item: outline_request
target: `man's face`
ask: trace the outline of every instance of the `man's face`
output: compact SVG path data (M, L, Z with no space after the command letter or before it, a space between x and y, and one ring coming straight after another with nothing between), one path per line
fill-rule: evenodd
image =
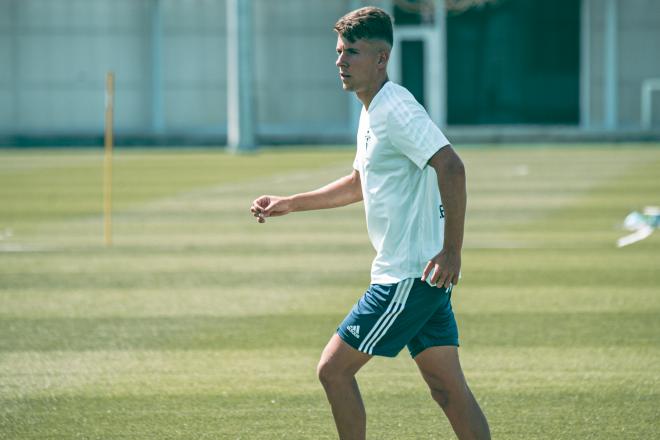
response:
M338 36L336 49L338 56L336 62L344 90L349 91L359 92L372 87L378 80L378 73L384 66L379 61L382 57L380 45L369 40L359 39L352 43L341 36Z

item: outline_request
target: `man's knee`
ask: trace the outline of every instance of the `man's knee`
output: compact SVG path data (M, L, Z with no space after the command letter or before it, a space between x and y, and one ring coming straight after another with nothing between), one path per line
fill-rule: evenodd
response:
M336 380L337 373L336 369L328 362L321 360L317 366L317 376L320 382L325 386L331 383Z
M451 396L448 390L440 386L436 385L429 385L430 390L432 398L442 407L444 408L448 406L450 401Z
M464 402L467 397L468 390L466 384L458 378L454 381L453 379L449 381L427 376L427 383L429 387L432 398L442 407L445 408L453 404Z
M351 375L344 372L335 365L322 359L319 363L317 367L317 375L321 383L325 386L331 385L335 383L351 379Z

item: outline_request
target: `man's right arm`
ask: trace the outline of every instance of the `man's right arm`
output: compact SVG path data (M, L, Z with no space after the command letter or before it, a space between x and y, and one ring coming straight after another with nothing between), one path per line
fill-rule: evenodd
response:
M281 216L291 212L324 209L339 207L361 201L363 197L359 172L354 169L352 173L316 190L284 197L264 195L254 200L252 204L251 211L260 223L264 223L267 217Z

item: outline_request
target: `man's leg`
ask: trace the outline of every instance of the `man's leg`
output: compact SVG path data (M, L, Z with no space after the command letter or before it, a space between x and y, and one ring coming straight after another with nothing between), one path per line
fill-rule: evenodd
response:
M459 440L474 439L491 439L487 421L466 382L459 362L457 346L440 346L428 348L416 356L415 360L422 375L429 387L433 398L440 405L450 422Z
M349 346L336 333L327 344L321 356L317 370L318 377L322 383L331 406L340 440L364 440L366 436L366 414L356 380L355 375L362 366L372 357Z

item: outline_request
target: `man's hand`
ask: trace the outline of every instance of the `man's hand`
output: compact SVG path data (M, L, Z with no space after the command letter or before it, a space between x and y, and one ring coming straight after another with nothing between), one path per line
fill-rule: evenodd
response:
M257 219L259 223L265 223L267 217L281 216L290 213L292 210L292 206L291 199L287 197L282 197L266 195L263 195L253 201L250 210Z
M428 262L423 272L421 279L422 281L428 280L432 285L435 284L439 288L443 287L447 289L452 285L458 285L461 263L461 255L460 251L453 250L445 248Z

